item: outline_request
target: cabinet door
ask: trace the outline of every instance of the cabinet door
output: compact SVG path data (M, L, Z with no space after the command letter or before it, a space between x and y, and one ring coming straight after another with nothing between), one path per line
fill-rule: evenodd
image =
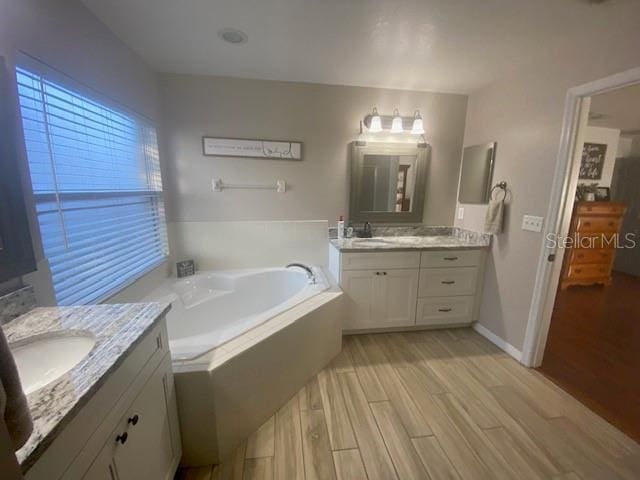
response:
M341 286L347 298L348 312L344 327L346 329L356 329L373 328L377 327L374 315L374 304L379 286L380 278L375 270L355 270L351 271L342 271Z
M114 446L110 441L101 451L95 459L87 472L82 476L83 480L117 480L114 469L113 457Z
M167 408L168 402L166 395L167 375L172 375L163 362L150 378L136 399L132 404L128 414L123 421L123 430L115 435L126 435L126 441L116 442L116 438L112 439L117 444L114 455L114 462L119 480L157 480L172 478L172 466L175 455L171 434L172 435Z
M376 301L374 312L378 326L383 327L398 327L411 326L415 324L416 312L416 307L419 273L418 269L401 269L399 270L385 270L377 277L381 280L379 290L376 295Z

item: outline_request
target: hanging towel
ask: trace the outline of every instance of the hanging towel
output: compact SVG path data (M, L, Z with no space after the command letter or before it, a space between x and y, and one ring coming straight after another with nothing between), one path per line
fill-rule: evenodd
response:
M502 233L505 204L504 202L506 194L501 196L499 191L495 200L493 196L490 198L486 214L484 229L486 233L492 234L496 234Z
M30 411L27 400L22 388L16 365L10 350L2 328L0 326L0 381L5 398L0 403L4 408L0 413L3 415L9 434L13 443L14 450L17 450L24 445L32 433L33 427Z

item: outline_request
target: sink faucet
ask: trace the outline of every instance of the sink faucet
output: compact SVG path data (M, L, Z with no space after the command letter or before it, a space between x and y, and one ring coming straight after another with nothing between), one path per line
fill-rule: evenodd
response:
M310 267L300 263L291 263L286 266L286 268L297 267L303 269L307 274L309 280L312 284L316 284L317 280L315 275L313 271Z
M367 220L364 224L363 229L357 232L357 236L361 238L372 238L372 232L371 225Z

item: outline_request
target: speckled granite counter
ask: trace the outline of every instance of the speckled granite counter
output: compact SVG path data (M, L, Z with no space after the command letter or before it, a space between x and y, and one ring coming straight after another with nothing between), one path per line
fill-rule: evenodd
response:
M359 252L387 250L400 251L435 249L456 249L489 248L491 240L491 235L471 231L453 227L374 227L372 233L374 238L330 239L331 244L342 252Z
M24 472L35 462L64 426L68 423L104 382L109 373L116 369L124 358L144 336L170 309L170 303L142 303L67 307L37 308L8 323L2 327L10 344L34 336L50 336L89 332L96 336L96 344L88 355L71 370L55 381L27 396L34 424L34 430L28 441L16 454Z

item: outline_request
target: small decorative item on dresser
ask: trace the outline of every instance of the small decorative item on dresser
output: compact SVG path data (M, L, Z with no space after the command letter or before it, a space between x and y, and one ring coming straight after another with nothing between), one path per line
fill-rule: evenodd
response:
M610 195L610 188L608 187L602 187L598 186L596 191L595 194L595 199L598 201L609 201L611 200Z
M195 264L194 260L185 260L176 263L177 278L181 278L193 275L195 274Z

